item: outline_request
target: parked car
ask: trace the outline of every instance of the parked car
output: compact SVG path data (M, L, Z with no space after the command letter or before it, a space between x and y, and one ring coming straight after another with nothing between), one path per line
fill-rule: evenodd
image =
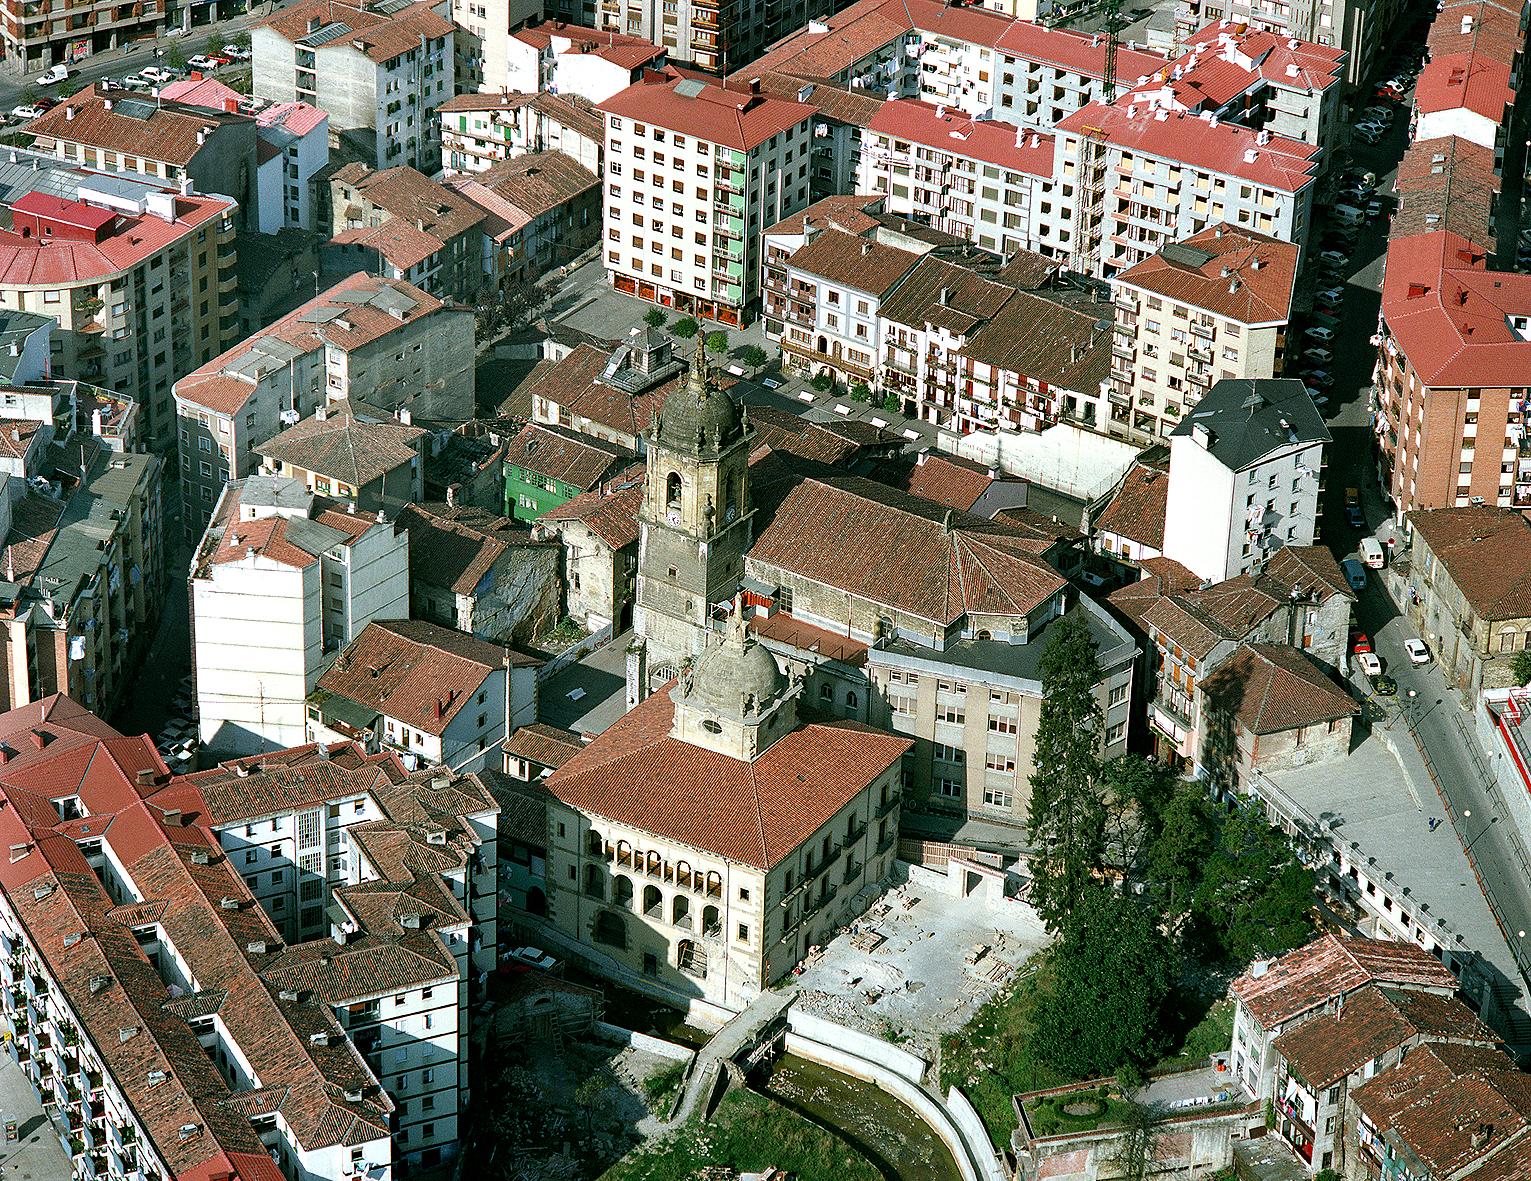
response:
M1432 656L1429 648L1423 641L1416 638L1411 638L1404 641L1404 648L1411 661L1416 664L1422 665L1431 662Z
M1303 357L1318 364L1325 365L1329 364L1334 357L1330 349L1320 347L1316 347L1303 350Z
M44 112L43 108L34 104L22 104L12 109L11 114L15 119L30 120L41 116Z
M1320 258L1321 260L1339 265L1344 265L1349 261L1348 256L1339 251L1332 250L1328 250L1321 253Z
M222 50L223 54L236 61L245 61L249 60L251 55L249 50L243 49L231 44L226 44Z
M1382 132L1359 128L1354 132L1355 138L1359 139L1368 144L1376 144L1381 137Z
M1368 636L1359 630L1352 628L1349 633L1352 654L1368 653L1372 651Z
M1338 303L1343 300L1344 294L1343 287L1336 285L1330 285L1316 289L1315 298L1333 303Z
M117 80L117 85L126 90L142 93L153 91L153 84L146 79L136 75L130 75Z
M1366 568L1358 559L1347 558L1340 563L1342 572L1353 590L1360 591L1365 589L1367 585L1367 575Z
M1325 342L1333 341L1335 334L1333 330L1329 328L1321 326L1308 327L1305 331L1305 335L1314 339Z
M157 85L163 85L173 80L174 76L169 70L158 66L150 66L140 71L139 76L144 79Z
M43 86L53 85L65 81L69 76L69 71L66 66L60 64L52 67L39 77L37 84Z
M1379 674L1371 677L1371 683L1374 691L1380 696L1391 696L1397 694L1397 684L1394 678L1385 674Z
M1313 385L1321 387L1327 387L1332 385L1334 379L1332 373L1327 370L1318 368L1304 369L1300 375L1302 381L1307 385Z
M1357 652L1357 664L1363 674L1369 677L1380 675L1382 671L1382 666L1378 657L1369 651Z
M208 56L199 54L195 55L188 59L188 64L191 69L200 71L204 71L216 69L218 63Z

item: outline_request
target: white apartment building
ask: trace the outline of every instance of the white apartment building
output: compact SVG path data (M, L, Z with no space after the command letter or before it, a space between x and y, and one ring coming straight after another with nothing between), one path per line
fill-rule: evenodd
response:
M1398 18L1405 7L1400 0L1383 0L1369 5L1362 0L1324 0L1294 5L1281 0L1178 0L1175 7L1177 44L1186 45L1202 27L1221 21L1231 28L1244 25L1256 33L1269 33L1282 40L1294 39L1338 50L1344 54L1344 82L1357 87L1370 76L1379 55L1385 55L1392 35L1402 32Z
M1295 245L1224 223L1164 247L1155 255L1113 277L1114 327L1109 399L1109 434L1145 445L1169 434L1218 379L1271 379L1282 369L1299 251Z
M430 419L439 400L468 388L470 408L474 345L473 309L447 305L405 282L357 273L342 280L321 295L179 380L173 389L179 425L183 522L189 542L201 536L225 483L247 477L261 466L261 456L253 449L330 402L365 404L386 412L405 407ZM354 498L355 489L335 489L339 500Z
M305 102L328 113L335 130L348 133L371 154L374 168L408 165L430 176L440 169L440 132L436 109L455 93L455 25L445 16L446 0L422 0L405 6L348 4L335 0L314 0L283 10L250 30L255 93L277 102Z
M977 243L981 248L1005 254L1026 248L1049 254L1070 251L1070 224L1065 201L1072 199L1072 183L1054 184L1055 145L1053 136L994 120L976 118L916 100L892 100L881 104L865 133L856 190L887 197L886 210Z
M599 105L606 118L606 271L614 288L657 304L733 326L746 324L759 313L763 230L809 204L812 104L784 102L755 92L708 84L668 72L644 74L644 80Z
M994 56L981 63L992 79L993 116L1021 126L1050 129L1070 114L1090 103L1103 100L1105 36L1063 28L1052 28L1021 19L1010 24L996 41ZM1159 54L1118 44L1116 72L1118 89L1144 81L1165 67L1165 59ZM927 90L935 101L942 97L938 85Z
M1199 576L1217 583L1251 570L1284 545L1313 545L1326 444L1332 440L1322 418L1300 381L1288 379L1257 380L1225 379L1218 382L1170 435L1171 460L1164 534L1164 556L1179 562Z
M325 653L342 648L373 620L408 617L408 533L379 515L359 515L312 493L296 480L254 476L227 485L195 555L191 572L194 672L202 743L217 752L248 753L268 745L291 746L307 740L306 701L325 666Z
M258 208L261 234L276 234L284 227L298 227L310 230L318 230L310 181L329 164L329 117L326 112L306 103L284 102L267 107L256 114L258 140L267 149L258 153L264 158L257 166Z
M541 0L452 0L450 16L457 26L457 43L456 82L461 89L499 90L506 85L503 77L507 36L541 19L543 8Z
M544 93L522 94L497 94L475 93L455 96L439 107L443 140L443 164L449 173L471 173L485 170L500 161L540 151L561 151L598 177L604 169L605 119L590 103L573 96Z
M517 726L537 721L537 669L541 661L456 630L421 620L395 620L371 622L324 673L309 707L310 732L316 740L347 739L364 727L379 746L460 772L482 770L486 763L498 763L498 749ZM325 718L338 719L344 728L332 731Z
M1207 111L1193 113L1184 100L1201 101L1177 83L1155 83L1148 89L1131 91L1111 105L1092 104L1064 120L1055 131L1059 147L1057 180L1069 189L1066 219L1071 222L1071 269L1105 278L1142 261L1165 246L1223 221L1299 245L1306 239L1321 150L1318 146L1230 123ZM1077 182L1080 199L1071 196Z
M495 83L486 78L485 85L495 90L533 94L543 92L580 97L592 103L599 103L640 80L645 68L663 68L668 51L643 38L610 30L555 23L536 24L511 33L505 41L506 55L498 70L502 78Z

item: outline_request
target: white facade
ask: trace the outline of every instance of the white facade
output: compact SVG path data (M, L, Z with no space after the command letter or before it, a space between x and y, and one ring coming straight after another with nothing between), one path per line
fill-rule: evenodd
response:
M297 745L307 741L306 700L323 669L323 654L344 646L372 620L408 618L408 534L384 519L365 525L344 514L332 514L351 522L351 532L326 526L288 531L284 518L308 519L312 500L297 509L240 504L241 483L227 487L192 564L192 601L195 678L201 741L216 751L235 753ZM261 548L236 542L242 525ZM296 480L269 482L296 488Z
M1217 583L1250 570L1281 545L1313 545L1324 447L1322 441L1296 442L1268 453L1257 462L1233 471L1215 456L1203 428L1194 425L1191 431L1171 437L1171 463L1166 512L1164 554L1203 578Z
M329 115L302 104L282 104L256 115L264 131L259 135L279 151L257 167L259 226L261 234L274 234L286 226L316 230L310 187L310 179L329 165Z
M459 89L498 91L504 87L504 46L508 36L544 14L542 0L452 0L451 18L458 27L457 44L457 81Z
M527 94L549 92L564 95L577 95L597 104L634 83L637 70L610 59L600 51L599 36L591 30L575 29L553 34L545 46L541 37L522 37L512 34L508 37L502 88ZM598 46L592 53L580 50L581 33L589 33Z
M545 109L535 97L531 102L518 103L490 94L481 106L472 106L473 96L460 96L441 116L444 166L448 172L469 173L484 171L498 161L545 150L562 151L598 177L603 173L605 137L599 114L591 116L598 123L592 132L558 117L551 104Z

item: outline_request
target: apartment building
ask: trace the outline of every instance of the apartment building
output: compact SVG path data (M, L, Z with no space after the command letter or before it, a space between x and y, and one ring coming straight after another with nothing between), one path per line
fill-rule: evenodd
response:
M599 29L555 21L531 25L513 32L503 42L505 57L489 78L491 63L486 60L486 85L494 90L534 94L542 91L579 97L596 104L639 81L645 69L664 67L668 51L641 37L631 36L609 27Z
M604 171L605 119L590 103L578 96L540 93L528 94L459 94L439 107L443 139L443 164L449 173L476 173L500 161L529 153L547 151L562 152L599 178Z
M345 1054L364 1084L367 1101L381 1108L393 1141L366 1147L359 1157L352 1132L329 1155L304 1166L300 1144L284 1143L268 1119L255 1122L286 1175L384 1177L451 1161L459 1149L459 1118L471 1099L467 1012L479 997L476 977L496 964L497 807L481 774L457 774L393 752L367 753L358 743L309 744L232 762L146 790L173 832L176 814L198 817L198 835L223 881L202 901L217 916L231 909L208 899L231 893L263 928L241 937L260 976L242 987L329 1018L328 1046ZM232 1086L259 1087L259 1072L240 1073L241 1060L254 1052L239 1040L283 1035L279 1014L266 1015L226 1044ZM146 950L166 961L173 976L182 944L167 931ZM214 1012L213 1024L228 1011L229 1000ZM207 998L188 1006L199 1017Z
M1434 231L1391 241L1382 295L1376 429L1381 480L1400 512L1483 504L1510 507L1531 506L1531 441L1527 434L1528 367L1531 363L1531 276L1486 270L1486 250L1454 232Z
M262 473L299 481L314 495L346 497L355 512L396 515L404 506L423 500L425 448L429 432L406 421L408 412L397 420L366 415L363 408L343 405L335 414L319 406L312 416L287 426L278 434L254 447L262 459Z
M607 122L605 189L608 279L617 290L728 326L747 324L759 314L763 231L809 203L808 172L812 147L811 120L816 108L806 103L791 103L746 90L710 84L673 74L648 72L641 82L599 104Z
M814 231L811 227L805 233L806 242L786 259L782 268L771 268L781 275L784 291L771 291L768 311L783 316L784 330L779 338L784 366L808 373L825 374L848 387L860 384L870 389L878 385L878 344L881 304L905 279L921 260L921 254L832 228Z
M536 535L556 538L563 552L565 567L565 598L568 616L580 621L591 634L609 628L614 635L631 628L636 588L639 530L637 518L643 495L643 479L636 475L624 487L609 493L599 487L573 498L546 512L533 527Z
M1182 241L1166 245L1149 258L1112 276L1114 323L1107 430L1114 436L1145 444L1169 435L1217 380L1232 378L1258 380L1279 376L1285 361L1286 333L1296 281L1299 250L1298 246L1224 222Z
M520 521L530 522L553 508L614 478L635 461L636 456L614 444L564 428L534 422L530 423L509 442L503 459L505 480L504 514Z
M256 114L257 138L262 147L257 174L259 225L261 234L278 234L284 226L316 231L318 222L314 200L315 180L329 165L329 115L308 103L284 102L265 107Z
M872 645L865 657L874 703L868 721L916 739L904 766L906 801L932 811L1012 826L1026 825L1031 793L1029 776L1043 694L1039 662L1060 617L1048 613L1022 645L991 639L981 628L943 647L929 647L901 633L892 643ZM1090 599L1082 596L1069 607L1069 616L1085 623L1094 641L1103 676L1093 689L1106 721L1100 752L1107 759L1126 749L1129 710L1138 648L1124 628Z
M406 283L356 273L178 381L173 390L180 427L181 499L188 542L201 536L224 484L251 475L262 461L255 447L331 403L388 413L403 409L425 421L448 421L471 416L471 374L474 352L474 321L471 309L449 306ZM359 494L357 488L343 480L331 489L342 500Z
M831 930L855 917L893 866L900 804L899 769L910 740L831 719L805 721L798 716L799 687L782 674L770 652L745 631L743 612L736 612L727 635L700 655L690 673L674 689L649 696L547 778L547 937L574 950L592 970L647 994L703 1001L736 1012L792 970Z
M1284 545L1309 546L1315 541L1325 448L1332 440L1321 416L1301 382L1294 379L1219 379L1193 413L1170 434L1171 459L1163 554L1214 583L1254 569Z
M539 0L453 0L449 16L456 26L456 81L459 88L497 91L504 87L505 44L506 36L539 21L543 11Z
M857 191L886 197L886 212L902 215L976 243L980 248L1008 255L1022 249L1069 254L1072 229L1064 199L1072 200L1073 184L1054 182L1056 146L1053 136L995 120L978 119L955 110L915 100L891 100L882 104L871 120L865 136L857 180Z
M610 351L581 342L531 385L532 415L534 422L560 426L615 445L640 456L646 449L645 435L652 418L684 380L684 364L672 354L670 339L659 333L642 332Z
M375 745L462 773L500 765L499 749L516 726L537 720L537 668L543 661L458 631L420 620L372 621L320 678L309 707L309 730L317 742L337 737L332 719L345 731L360 729Z
M322 249L324 270L335 275L363 271L405 281L438 298L472 304L484 282L481 271L483 210L450 189L407 165L375 171L360 163L350 163L330 176L331 223L336 234Z
M36 136L32 149L91 170L136 172L177 184L188 177L197 191L224 194L239 203L236 224L253 229L261 224L257 183L257 120L239 111L237 101L226 101L211 109L127 92L91 90L77 93L27 124L27 133Z
M37 312L56 319L60 329L50 342L52 377L87 380L133 398L140 408L139 435L148 447L162 454L174 444L174 420L171 386L176 379L231 345L239 333L234 204L229 198L196 195L184 179L179 187L127 172L109 176L64 166L56 157L32 155L18 148L15 162L0 162L0 201L10 209L11 228L0 232L0 258L5 278L0 284L0 307Z
M1072 269L1106 278L1135 265L1167 245L1224 222L1301 245L1306 239L1321 149L1316 145L1228 122L1209 110L1186 106L1183 84L1156 83L1118 98L1114 105L1093 104L1070 116L1054 130L1059 146L1059 176L1079 183L1078 199L1069 192Z
M1440 668L1466 693L1475 697L1486 687L1498 688L1515 682L1508 664L1511 654L1531 650L1531 526L1519 510L1485 505L1412 511L1405 517L1411 537L1407 568L1410 592L1403 610L1430 642Z
M379 514L350 512L344 505L317 496L296 480L253 476L227 484L194 556L191 575L193 662L202 743L217 753L245 753L306 741L306 700L333 653L355 638L371 621L409 617L409 534Z
M41 4L16 6L6 10L6 19L0 23L0 42L3 46L3 69L19 79L40 72L56 64L66 64L85 56L176 33L188 7L151 0L142 6L103 2L63 12Z
M1217 22L1231 29L1243 26L1256 35L1271 35L1279 41L1296 40L1339 51L1344 54L1343 82L1355 88L1371 77L1378 60L1388 53L1394 37L1404 32L1405 5L1399 0L1387 0L1371 6L1354 0L1318 0L1314 4L1291 5L1268 0L1178 0L1175 8L1177 44L1184 46L1202 29Z
M479 226L481 246L481 281L488 292L507 291L535 279L552 266L570 261L600 240L602 188L599 176L560 151L541 151L499 161L483 171L447 179L446 185L486 214Z
M5 594L0 600L0 699L7 710L62 692L104 712L117 708L136 674L138 660L155 633L167 586L161 494L162 460L151 453L120 452L92 434L92 414L76 383L40 380L0 389L0 468L5 477L0 494L0 523L5 527Z
M349 134L377 168L411 167L431 176L442 166L438 107L455 93L455 26L448 17L446 0L423 0L402 6L383 0L354 5L333 0L311 0L281 11L251 29L254 92L275 102L303 102L329 113L332 129Z

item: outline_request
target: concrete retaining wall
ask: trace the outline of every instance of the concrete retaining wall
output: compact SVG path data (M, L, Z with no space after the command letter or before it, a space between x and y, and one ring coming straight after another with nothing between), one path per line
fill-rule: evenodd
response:
M605 1039L612 1040L677 1061L689 1061L695 1052L693 1048L603 1022L596 1022L594 1026L595 1032Z
M794 1007L788 1011L788 1025L790 1030L804 1037L822 1044L839 1047L870 1061L917 1085L921 1082L928 1064L916 1055L897 1046L859 1031L842 1026L823 1018L798 1010Z
M956 1125L969 1142L976 1145L988 1146L992 1143L981 1119L965 1095L954 1086L948 1089L946 1100L946 1107Z
M807 1060L828 1066L849 1076L871 1083L904 1103L929 1125L951 1152L963 1181L1009 1181L985 1133L979 1143L974 1143L941 1102L921 1087L874 1062L836 1045L829 1045L788 1030L787 1050ZM837 1038L847 1031L828 1022Z

